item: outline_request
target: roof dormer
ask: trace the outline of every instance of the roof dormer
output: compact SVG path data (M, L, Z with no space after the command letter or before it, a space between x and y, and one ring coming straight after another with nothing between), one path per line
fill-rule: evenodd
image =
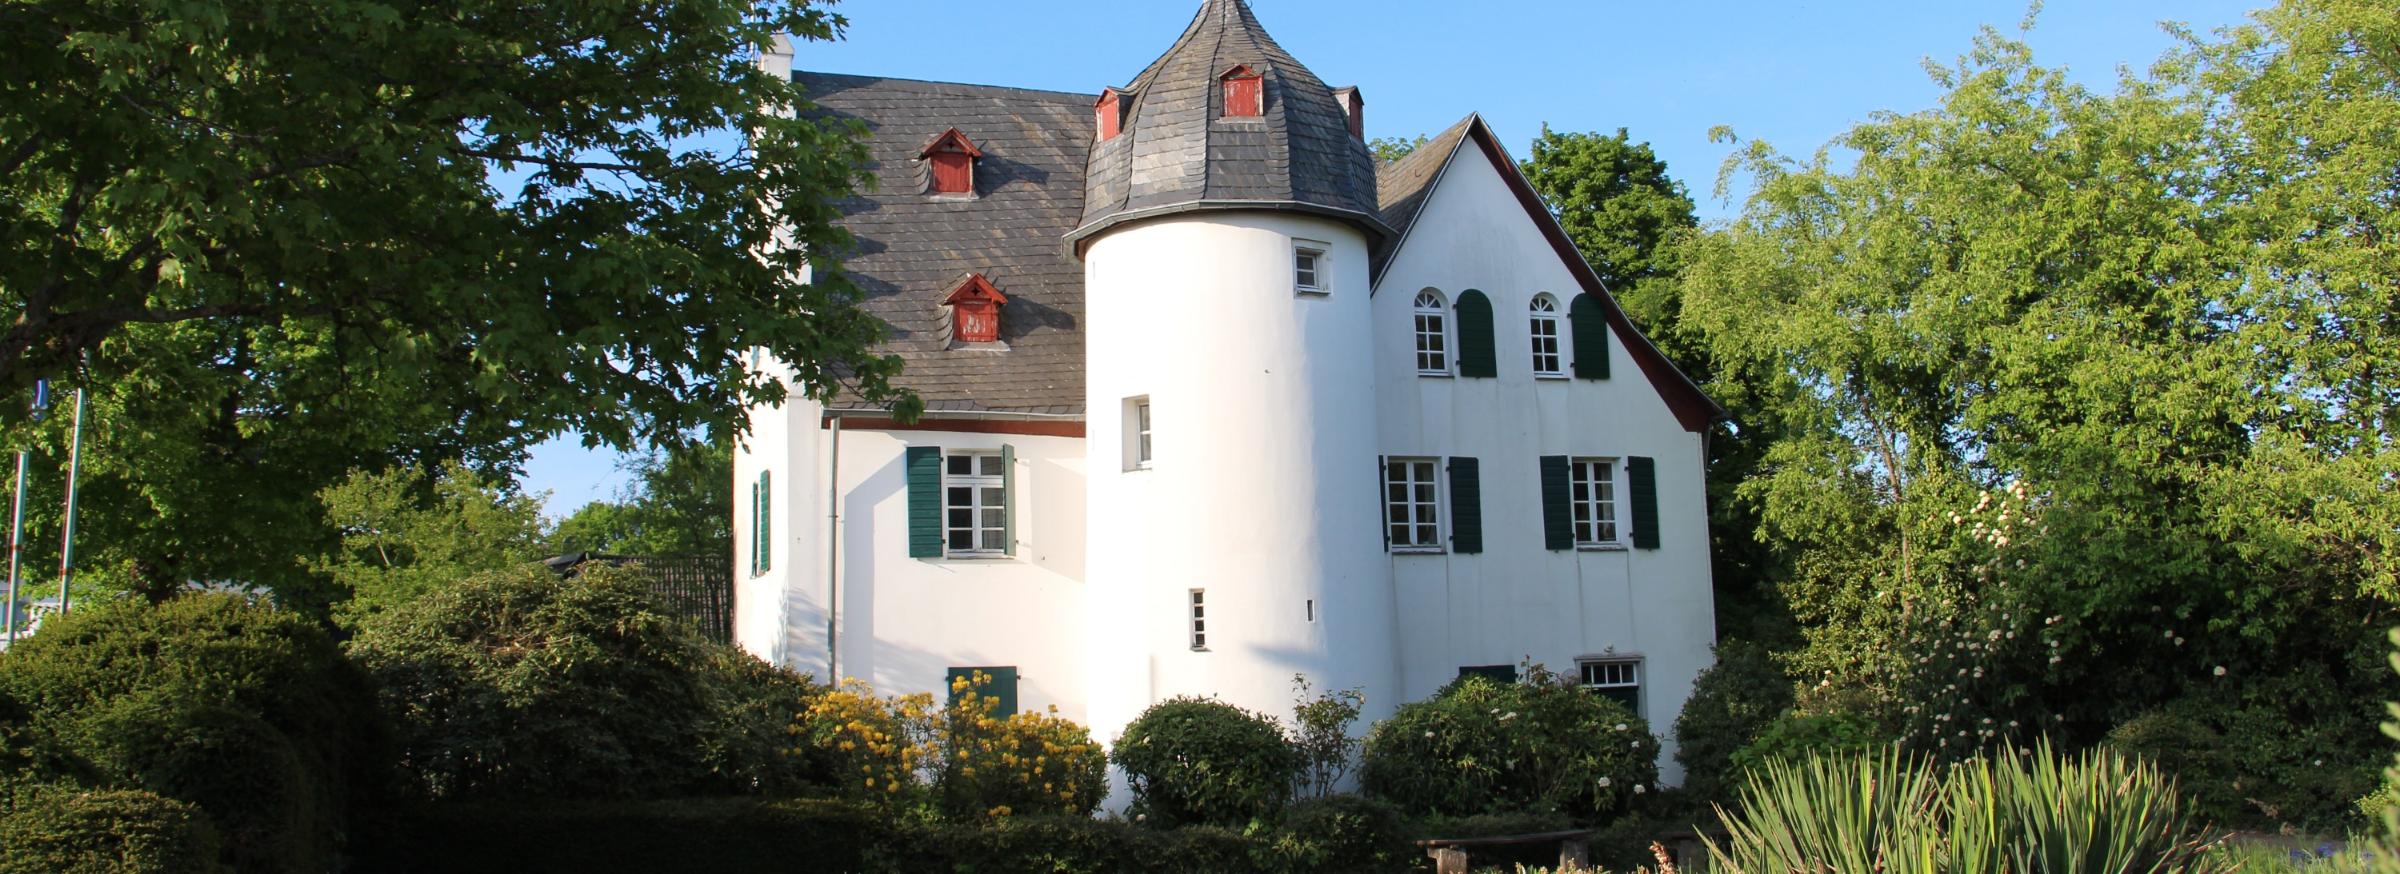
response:
M974 170L976 160L982 156L980 149L957 128L951 128L933 139L920 153L919 157L930 165L928 194L970 197L975 195Z
M943 305L951 309L951 337L954 345L996 343L1000 338L1000 306L1007 303L1007 298L979 273L969 273L944 300Z
M1237 65L1220 76L1223 99L1221 118L1254 118L1263 116L1263 80L1260 74L1248 65Z
M1122 132L1125 108L1130 101L1128 93L1110 86L1104 90L1095 104L1095 125L1097 141L1106 142Z

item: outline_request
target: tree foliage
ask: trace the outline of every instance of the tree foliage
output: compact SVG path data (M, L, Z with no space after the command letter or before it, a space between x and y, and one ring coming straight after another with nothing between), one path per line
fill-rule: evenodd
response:
M2013 729L2084 743L2149 709L2188 696L2262 703L2309 676L2314 702L2273 707L2293 735L2367 736L2389 682L2376 671L2376 636L2400 607L2400 458L2390 428L2400 400L2400 250L2390 238L2400 192L2400 22L2386 5L2356 0L2286 0L2240 28L2187 42L2148 71L2096 92L2036 63L2023 44L1988 30L1957 64L1932 69L1945 94L1935 109L1877 115L1806 159L1748 141L1728 160L1728 179L1747 173L1755 187L1739 219L1686 243L1678 311L1717 367L1740 372L1753 399L1742 423L1758 454L1738 493L1762 511L1755 534L1790 564L1779 589L1808 634L1793 660L1818 706L1846 702L1921 740L1999 741L2010 719L2046 721ZM2368 768L2356 749L2335 752L2327 767Z
M331 548L313 497L355 468L464 459L481 467L512 465L530 441L571 428L618 446L679 435L791 390L823 395L842 383L884 399L897 361L866 352L880 330L831 260L847 245L831 202L860 183L863 154L849 130L780 110L806 105L799 87L750 63L781 32L804 41L835 38L843 21L815 2L452 3L39 0L10 6L0 36L0 343L0 391L15 399L40 376L90 388L83 563L160 594L197 579L265 582L298 604L320 595L292 560ZM62 454L64 417L30 428L11 419L10 442ZM769 378L749 364L755 347L794 367L789 380Z
M340 550L316 560L315 568L334 582L340 613L348 621L419 598L440 586L481 573L529 563L545 556L549 538L539 500L516 493L490 478L452 462L433 473L409 466L378 472L360 471L321 494L327 522L341 533Z
M636 477L633 485L615 500L590 503L561 520L553 536L555 553L593 552L632 555L733 555L732 453L730 440L714 438L703 441L680 441L633 458L620 468Z
M1391 163L1407 156L1430 141L1428 136L1420 134L1413 137L1377 137L1368 141L1369 151L1378 163Z

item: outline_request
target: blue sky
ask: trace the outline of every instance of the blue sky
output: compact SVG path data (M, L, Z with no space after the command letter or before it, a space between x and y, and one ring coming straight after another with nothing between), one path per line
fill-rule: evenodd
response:
M1517 0L1471 3L1402 0L1252 0L1253 9L1278 42L1332 86L1358 85L1366 96L1369 137L1436 133L1470 112L1480 112L1519 158L1545 122L1558 130L1609 132L1624 126L1635 140L1649 141L1699 201L1703 220L1727 218L1739 209L1710 195L1728 146L1709 142L1707 132L1719 124L1792 153L1807 154L1875 111L1925 109L1939 94L1922 70L1925 58L1953 62L1986 23L2014 35L2028 7L2012 0L1924 0L1920 2L1627 2L1623 0ZM795 63L805 69L1094 93L1130 79L1180 34L1200 0L1006 0L968 4L947 0L860 0L835 6L851 23L844 41L802 45ZM2122 65L2141 70L2174 43L2158 24L2172 19L2204 31L2238 23L2262 0L2051 0L2026 38L2040 63L2063 67L2085 84L2106 89ZM572 436L538 446L526 468L525 488L550 491L554 515L612 495L624 484L613 453L583 449Z

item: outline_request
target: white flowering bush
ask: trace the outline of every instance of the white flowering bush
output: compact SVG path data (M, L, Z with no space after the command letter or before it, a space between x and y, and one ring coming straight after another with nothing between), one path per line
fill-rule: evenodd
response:
M1369 731L1363 751L1362 778L1366 791L1419 815L1452 816L1513 812L1560 813L1582 823L1612 820L1656 787L1659 746L1647 723L1617 703L1534 664L1521 682L1502 684L1478 677L1463 678L1432 698L1404 705Z

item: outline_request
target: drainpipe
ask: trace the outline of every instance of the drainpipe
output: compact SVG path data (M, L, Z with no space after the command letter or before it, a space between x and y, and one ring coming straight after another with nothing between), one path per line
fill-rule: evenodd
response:
M842 678L839 672L839 564L840 524L839 443L842 430L842 417L834 414L830 419L828 497L827 579L828 683L838 685Z

